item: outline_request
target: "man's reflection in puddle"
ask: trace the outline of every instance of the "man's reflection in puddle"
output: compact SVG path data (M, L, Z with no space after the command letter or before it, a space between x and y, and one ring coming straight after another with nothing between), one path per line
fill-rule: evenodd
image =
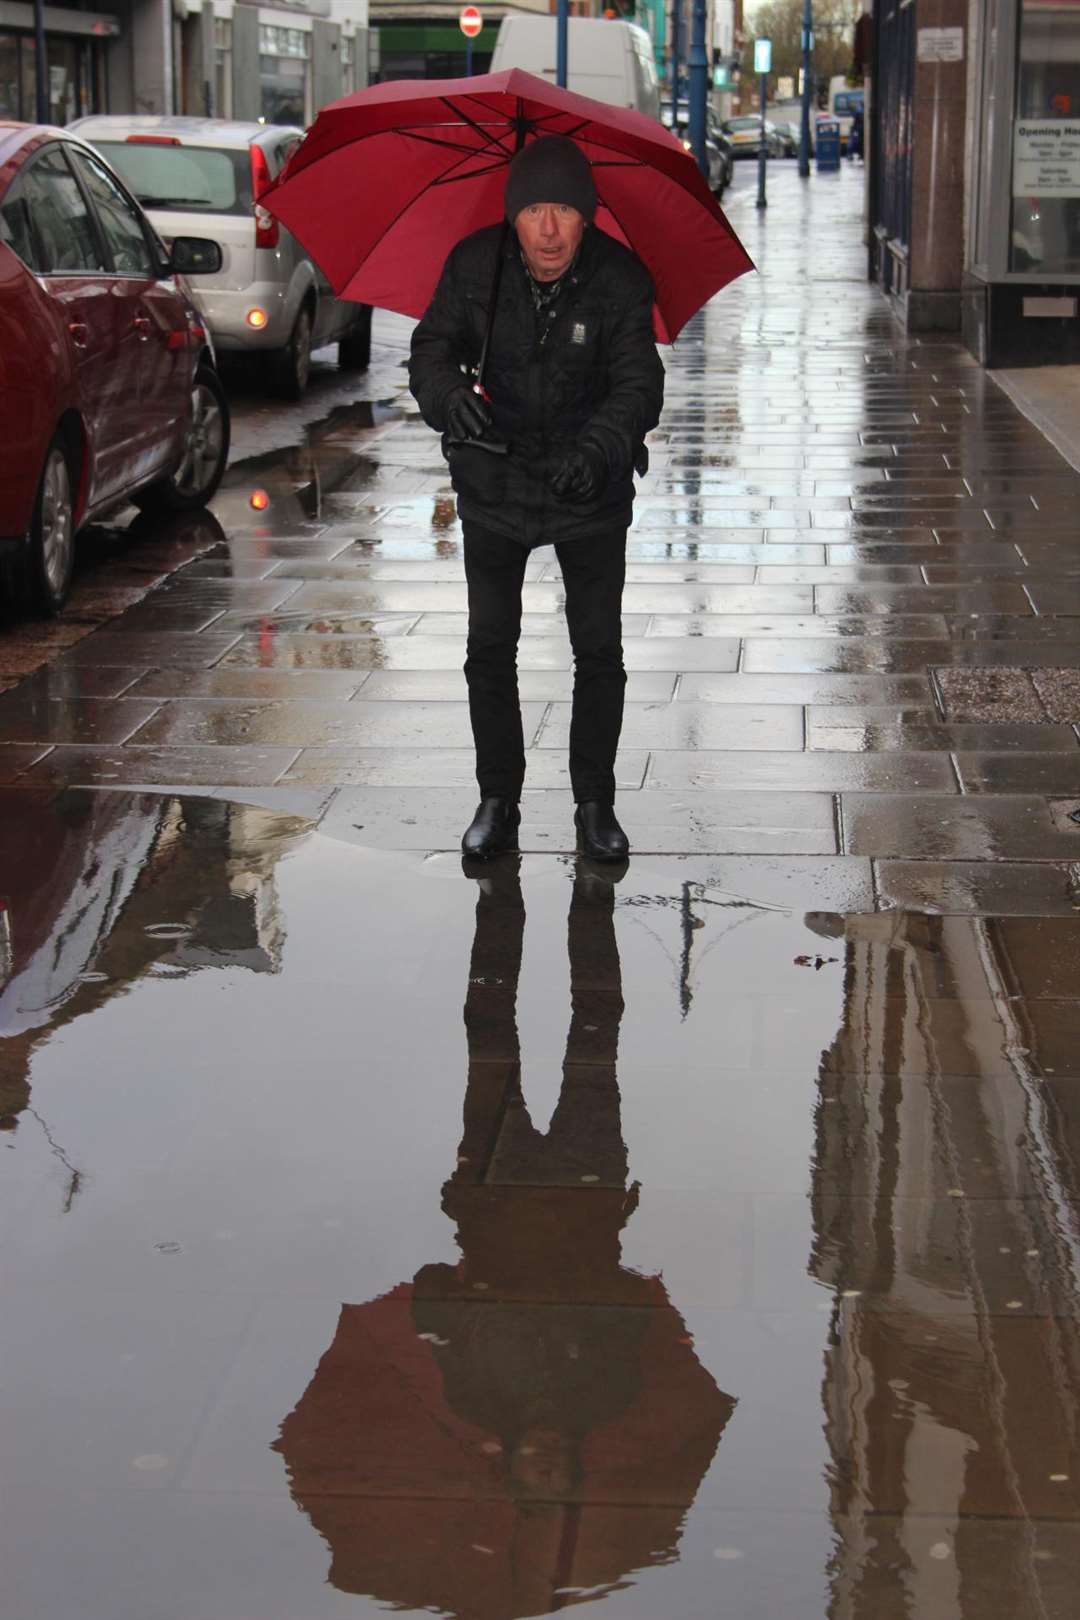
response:
M621 1265L620 1233L639 1202L637 1184L628 1187L616 1066L622 999L612 877L580 864L575 873L569 918L572 1013L559 1100L546 1134L535 1129L521 1092L516 1006L525 917L517 858L507 858L479 878L476 926L465 1009L469 1056L464 1136L456 1169L443 1189L443 1209L456 1224L461 1261L422 1267L413 1282L365 1305L343 1307L335 1338L275 1445L286 1461L293 1498L330 1545L332 1585L391 1604L481 1620L515 1620L607 1594L639 1569L675 1560L685 1518L734 1406L698 1361L685 1325L660 1282Z

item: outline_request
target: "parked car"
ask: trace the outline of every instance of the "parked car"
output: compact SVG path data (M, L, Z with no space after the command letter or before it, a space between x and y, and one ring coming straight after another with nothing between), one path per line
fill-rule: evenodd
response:
M195 117L94 116L77 120L69 127L95 146L119 172L165 239L178 232L209 231L224 247L224 265L216 276L203 277L194 295L221 355L248 354L264 355L276 390L287 398L300 398L308 383L312 349L337 341L340 366L363 370L370 361L371 307L337 299L325 277L293 236L260 205L260 197L279 176L303 137L301 128Z
M730 141L736 158L757 157L761 147L762 123L761 117L748 115L736 117L723 121L721 128Z
M708 184L718 199L732 180L734 171L734 154L730 140L721 128L719 119L711 107L706 108L706 151ZM666 128L674 130L688 152L692 150L689 134L689 102L679 101L677 125L672 118L672 102L662 101L660 117Z
M792 158L798 155L800 140L800 132L797 126L789 122L766 120L766 132L771 157Z
M14 554L39 606L58 612L69 588L78 528L130 500L145 509L192 511L211 499L225 470L229 443L229 412L206 327L180 278L220 270L222 250L213 240L177 235L167 251L138 205L97 152L61 129L0 122L0 511L0 553Z

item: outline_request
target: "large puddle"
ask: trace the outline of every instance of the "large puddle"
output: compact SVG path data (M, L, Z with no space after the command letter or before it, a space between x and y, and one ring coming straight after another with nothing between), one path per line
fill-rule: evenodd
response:
M1 804L0 1057L4 1612L19 1620L305 1620L395 1612L506 1620L574 1607L603 1616L807 1620L826 1615L937 1620L1074 1616L1078 1539L1077 1149L1076 919L996 919L800 909L814 894L780 859L732 865L706 857L644 858L613 872L554 855L510 858L476 871L449 856L374 851L322 834L305 818L224 799L81 791L6 794Z

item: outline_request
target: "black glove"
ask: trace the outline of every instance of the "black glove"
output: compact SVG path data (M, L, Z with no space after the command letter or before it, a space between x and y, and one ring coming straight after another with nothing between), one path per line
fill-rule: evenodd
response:
M468 386L464 386L450 397L446 412L448 438L455 440L481 439L492 424L492 416L484 400Z
M597 446L586 443L567 454L556 467L550 478L550 486L556 497L574 503L584 503L597 497L606 485L608 473L606 458Z

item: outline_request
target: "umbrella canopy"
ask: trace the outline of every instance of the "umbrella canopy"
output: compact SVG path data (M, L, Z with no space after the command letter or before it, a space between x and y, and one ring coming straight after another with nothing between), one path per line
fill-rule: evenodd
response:
M659 341L672 342L685 323L716 291L754 266L680 141L654 119L563 90L517 68L466 79L383 82L324 107L278 183L259 199L294 235L324 271L338 295L419 317L426 309L449 251L464 235L502 219L506 167L521 144L548 135L571 136L590 159L599 199L596 224L633 250L651 272L656 294L654 328Z

